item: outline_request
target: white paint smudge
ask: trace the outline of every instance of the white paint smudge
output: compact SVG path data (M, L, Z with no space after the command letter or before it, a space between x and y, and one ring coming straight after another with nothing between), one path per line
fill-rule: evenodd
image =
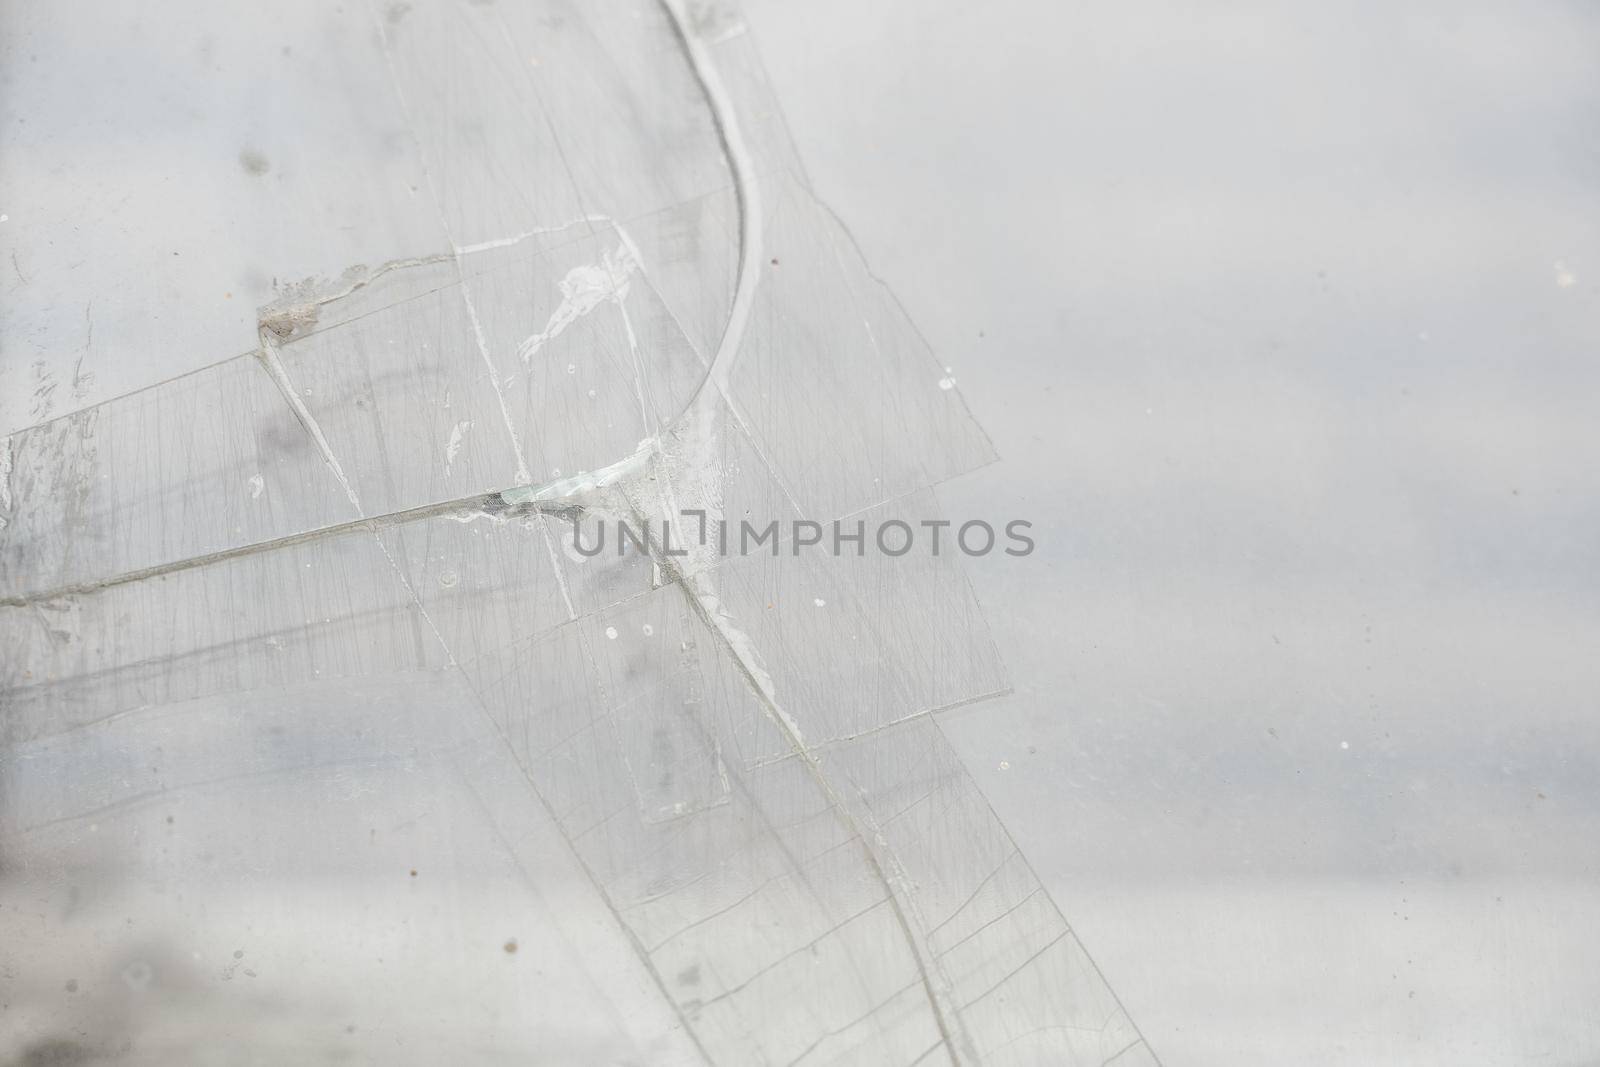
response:
M469 431L472 425L471 420L464 420L454 424L447 445L445 470L447 475L462 446L465 434Z
M956 383L953 377L946 376L939 379L938 384L941 389L947 391L953 389Z
M606 637L611 640L615 640L618 636L618 630L614 627L607 627L604 632Z
M10 484L14 462L14 450L13 439L8 436L0 447L0 510L10 511L12 507L13 499Z
M1561 262L1557 262L1554 266L1555 272L1555 284L1561 288L1569 288L1575 286L1578 280L1576 275Z
M569 270L559 284L562 302L550 316L543 330L521 342L517 354L526 364L546 342L560 335L568 327L609 300L620 304L627 296L630 277L640 266L630 244L624 240L613 253L604 253L599 264L582 265ZM570 374L576 367L569 367Z
M258 499L264 490L264 479L262 475L258 473L251 476L247 481L247 485L252 499Z

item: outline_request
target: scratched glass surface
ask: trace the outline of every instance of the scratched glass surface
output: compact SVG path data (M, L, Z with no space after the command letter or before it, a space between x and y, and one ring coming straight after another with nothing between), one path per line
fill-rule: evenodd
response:
M1204 16L1172 4L467 0L0 6L0 286L0 1063L1014 1064L1580 1064L1600 1061L1600 890L1596 890L1596 397L1600 18L1577 4L1515 11L1256 4ZM649 552L585 556L575 532L690 513L721 521L1033 522L1033 555Z

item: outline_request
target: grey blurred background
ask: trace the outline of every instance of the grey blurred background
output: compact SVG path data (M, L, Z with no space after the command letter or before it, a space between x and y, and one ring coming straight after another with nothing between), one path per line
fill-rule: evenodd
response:
M1025 3L751 3L747 9L811 177L949 365L1003 459L945 491L952 514L1023 514L1039 526L1034 557L972 560L973 581L1014 674L1016 695L946 716L945 727L1158 1053L1170 1064L1591 1064L1600 1062L1600 658L1600 477L1600 287L1600 10L1591 5Z

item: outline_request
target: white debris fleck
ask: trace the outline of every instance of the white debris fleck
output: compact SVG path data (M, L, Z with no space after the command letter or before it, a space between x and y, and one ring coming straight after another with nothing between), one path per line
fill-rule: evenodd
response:
M947 391L953 389L956 383L954 377L946 376L940 379L938 384L941 389Z
M1561 288L1569 288L1577 284L1577 276L1561 262L1557 262L1554 266L1555 272L1555 284Z
M605 631L605 635L608 639L615 640L618 636L618 630L614 627L607 627Z
M452 429L447 446L446 461L446 472L448 473L450 467L462 446L465 433L470 430L472 424L470 420L463 420L455 425Z
M825 606L826 602L823 598L814 598L813 601L814 606L820 608Z
M254 499L259 498L264 490L264 479L262 475L258 473L253 475L248 479L247 483L251 498Z

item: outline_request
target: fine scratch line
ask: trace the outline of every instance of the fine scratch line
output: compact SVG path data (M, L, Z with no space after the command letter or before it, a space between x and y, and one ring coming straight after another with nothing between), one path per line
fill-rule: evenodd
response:
M329 467L359 516L364 514L357 495L316 419L294 387L271 339L270 330L264 327L261 332L261 345L257 352L259 360L282 394L298 420L314 442L324 461Z

